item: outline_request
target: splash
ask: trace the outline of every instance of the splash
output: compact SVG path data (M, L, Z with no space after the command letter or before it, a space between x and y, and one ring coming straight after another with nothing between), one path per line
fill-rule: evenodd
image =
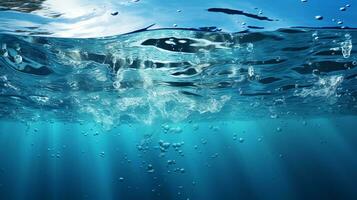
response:
M166 30L146 31L112 37L85 39L75 39L0 35L1 50L0 63L0 71L1 101L0 116L4 118L19 119L59 118L70 121L93 120L107 127L129 122L150 124L159 121L169 121L173 122L232 117L244 119L258 116L271 118L271 116L290 117L288 113L300 113L316 115L327 114L327 110L311 110L318 102L320 107L329 98L328 107L340 113L356 113L355 107L351 107L357 94L355 53L352 49L353 43L352 38L357 33L353 30L280 29L272 32L240 33L209 32L188 30L164 29ZM308 103L301 105L301 99Z
M341 42L341 47L342 53L344 58L349 58L351 54L352 48L353 47L352 42L351 36L350 34L346 34L345 36L346 40L347 41Z

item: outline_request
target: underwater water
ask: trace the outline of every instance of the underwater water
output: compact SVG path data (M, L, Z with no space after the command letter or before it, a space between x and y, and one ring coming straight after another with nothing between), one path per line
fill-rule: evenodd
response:
M282 2L273 6L266 2L258 1L236 3L232 1L198 1L182 3L175 1L160 2L156 0L138 1L106 1L100 4L93 0L56 1L52 0L30 1L0 1L0 200L25 199L181 199L185 200L250 199L356 199L357 154L357 53L355 49L357 34L356 14L353 2L328 2L321 8L314 2L306 1Z

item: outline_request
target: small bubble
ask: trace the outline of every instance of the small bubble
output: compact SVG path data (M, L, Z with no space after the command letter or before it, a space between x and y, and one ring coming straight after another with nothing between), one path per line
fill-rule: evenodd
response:
M177 27L178 25L177 24L173 24L173 27Z
M340 7L340 11L346 11L346 7Z
M253 43L248 43L248 44L246 48L247 51L249 52L253 52L254 47Z
M312 75L316 77L320 75L320 71L317 69L313 69L312 74Z
M307 2L307 0L301 0L301 2Z
M114 16L118 15L120 13L116 11L114 12L112 12L111 15Z
M315 32L312 34L313 40L315 40L315 41L319 39L318 34L319 33Z
M155 171L152 165L153 164L148 164L147 169L148 174L149 173L153 173Z
M188 42L185 40L179 40L178 42L182 44L184 44Z
M237 140L237 134L235 132L233 135L233 140Z
M279 132L283 131L282 130L282 128L281 127L277 127L276 131Z
M323 20L323 16L318 15L314 17L316 18L314 19L319 20Z
M174 160L168 160L167 163L168 165L172 165L176 164L176 161Z
M239 142L242 143L245 141L244 138L239 138Z
M279 116L275 113L274 113L269 116L273 119L277 119L278 117Z
M22 63L22 56L18 55L15 55L14 58L15 63L18 64Z
M254 68L253 66L249 66L248 69L248 75L250 78L254 76L255 75Z
M123 182L124 180L123 176L122 178L121 176L119 179L120 182Z
M101 152L100 155L102 157L106 156L105 155L105 152Z

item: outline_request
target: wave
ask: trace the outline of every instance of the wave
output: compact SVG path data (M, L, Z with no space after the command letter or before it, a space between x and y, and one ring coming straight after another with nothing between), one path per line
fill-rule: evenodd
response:
M357 94L357 62L353 39L357 37L357 32L353 29L337 29L301 28L279 29L275 31L229 33L213 31L176 29L143 30L129 34L108 37L80 39L0 34L0 116L4 118L33 120L56 118L72 121L92 119L109 126L127 122L153 123L156 119L171 121L209 119L226 116L235 119L243 119L253 117L291 117L303 115L312 116L331 114L355 114L357 110L356 98Z

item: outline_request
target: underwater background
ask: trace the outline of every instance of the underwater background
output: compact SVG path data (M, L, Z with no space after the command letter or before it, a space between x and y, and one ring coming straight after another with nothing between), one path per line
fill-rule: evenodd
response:
M310 0L266 1L259 0L245 1L204 1L110 0L106 1L90 0L1 0L0 5L0 200L25 199L94 199L179 199L188 200L245 199L357 199L357 133L357 53L355 49L357 34L357 14L354 1Z

